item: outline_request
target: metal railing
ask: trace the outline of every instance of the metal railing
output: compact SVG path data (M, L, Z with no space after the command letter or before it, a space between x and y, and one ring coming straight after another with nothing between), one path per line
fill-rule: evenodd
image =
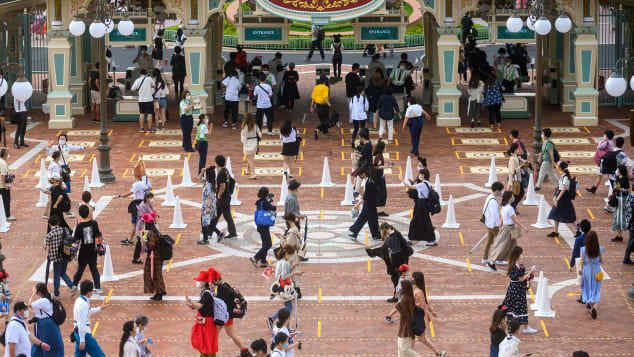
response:
M289 43L285 45L273 44L251 45L247 45L244 47L248 48L272 50L309 50L312 40L311 38L289 38ZM424 34L413 34L405 36L405 42L393 46L396 48L424 46ZM362 50L366 45L358 43L354 38L342 38L344 48L354 50ZM223 46L228 47L235 47L238 43L238 36L233 36L225 35L223 39ZM323 42L323 47L327 49L332 43L332 38L326 38Z

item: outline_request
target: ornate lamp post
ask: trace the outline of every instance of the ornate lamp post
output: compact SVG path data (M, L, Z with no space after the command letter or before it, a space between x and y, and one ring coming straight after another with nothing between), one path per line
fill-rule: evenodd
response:
M552 28L551 23L545 10L545 4L549 1L541 0L530 0L529 5L529 15L526 21L526 26L530 29L536 32L536 75L535 88L536 92L534 114L534 136L533 149L535 154L534 159L535 164L537 164L537 153L541 151L541 128L542 102L541 89L543 86L543 51L545 36L549 34ZM567 33L572 27L572 22L568 16L562 13L555 22L556 30L562 33ZM520 32L523 27L523 20L519 17L513 14L507 21L506 25L509 32Z
M99 173L101 181L107 183L111 183L115 181L115 177L110 166L110 150L108 134L108 113L106 109L108 83L107 82L107 67L105 53L105 36L114 30L114 24L113 15L116 11L120 11L117 1L113 2L106 0L96 0L94 3L95 8L92 16L77 16L69 25L69 30L72 35L76 36L80 36L86 31L86 25L84 21L91 22L88 29L91 36L96 39L100 39L98 48L100 61L99 72L100 108L100 145L98 146L99 154ZM127 36L133 33L134 29L134 23L128 19L124 19L119 22L117 28L120 34Z

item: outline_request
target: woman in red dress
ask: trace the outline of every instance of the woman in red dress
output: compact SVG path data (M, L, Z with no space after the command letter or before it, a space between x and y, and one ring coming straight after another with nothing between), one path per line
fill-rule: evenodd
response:
M214 357L218 351L218 333L216 325L214 323L214 306L213 293L210 289L210 275L208 271L200 271L198 275L194 280L196 284L201 290L199 302L194 302L186 295L186 305L197 312L194 325L191 331L191 343L193 348L200 352L200 357Z

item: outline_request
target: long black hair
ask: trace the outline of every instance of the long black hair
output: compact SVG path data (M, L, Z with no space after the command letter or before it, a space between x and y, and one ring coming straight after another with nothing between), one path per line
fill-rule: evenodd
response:
M563 174L569 178L570 178L571 175L570 174L569 169L568 171L569 162L564 161L560 161L559 164L560 169L565 173Z
M286 333L282 332L278 332L275 336L273 340L273 342L271 346L271 350L275 349L276 347L281 345L285 343L288 339L288 335Z
M503 193L502 200L502 206L505 206L511 202L513 198L513 193L510 191L506 191Z
M47 285L43 283L37 283L35 287L36 292L42 296L50 301L52 301L52 297L47 288Z
M286 120L280 129L280 133L285 137L287 137L291 134L292 130L292 123L290 120Z
M412 277L414 281L415 286L420 289L423 293L426 304L427 302L428 304L427 295L425 284L424 274L419 271L417 271L412 274Z
M278 328L282 328L286 322L287 322L290 317L290 311L285 307L283 308L281 308L278 312L278 320L276 324L276 325Z
M135 326L135 322L131 320L130 321L126 321L123 325L123 332L120 343L119 348L119 357L123 357L124 355L124 348L125 344L131 335L132 331L134 331Z

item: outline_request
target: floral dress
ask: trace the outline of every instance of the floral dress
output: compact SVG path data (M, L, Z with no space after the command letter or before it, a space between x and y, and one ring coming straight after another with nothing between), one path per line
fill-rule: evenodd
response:
M502 93L502 89L501 85L499 81L495 81L493 87L486 86L485 89L484 100L482 104L483 106L487 106L501 104L503 99Z
M213 217L215 216L216 210L216 201L217 201L214 189L214 184L207 182L203 189L202 197L201 218L201 223L203 227L209 226ZM207 215L206 210L209 209L209 213Z
M513 317L519 319L521 325L528 325L527 298L526 296L528 287L528 280L520 281L520 278L526 274L525 266L516 264L512 269L509 275L510 281L506 296L503 303L508 309L508 314Z

